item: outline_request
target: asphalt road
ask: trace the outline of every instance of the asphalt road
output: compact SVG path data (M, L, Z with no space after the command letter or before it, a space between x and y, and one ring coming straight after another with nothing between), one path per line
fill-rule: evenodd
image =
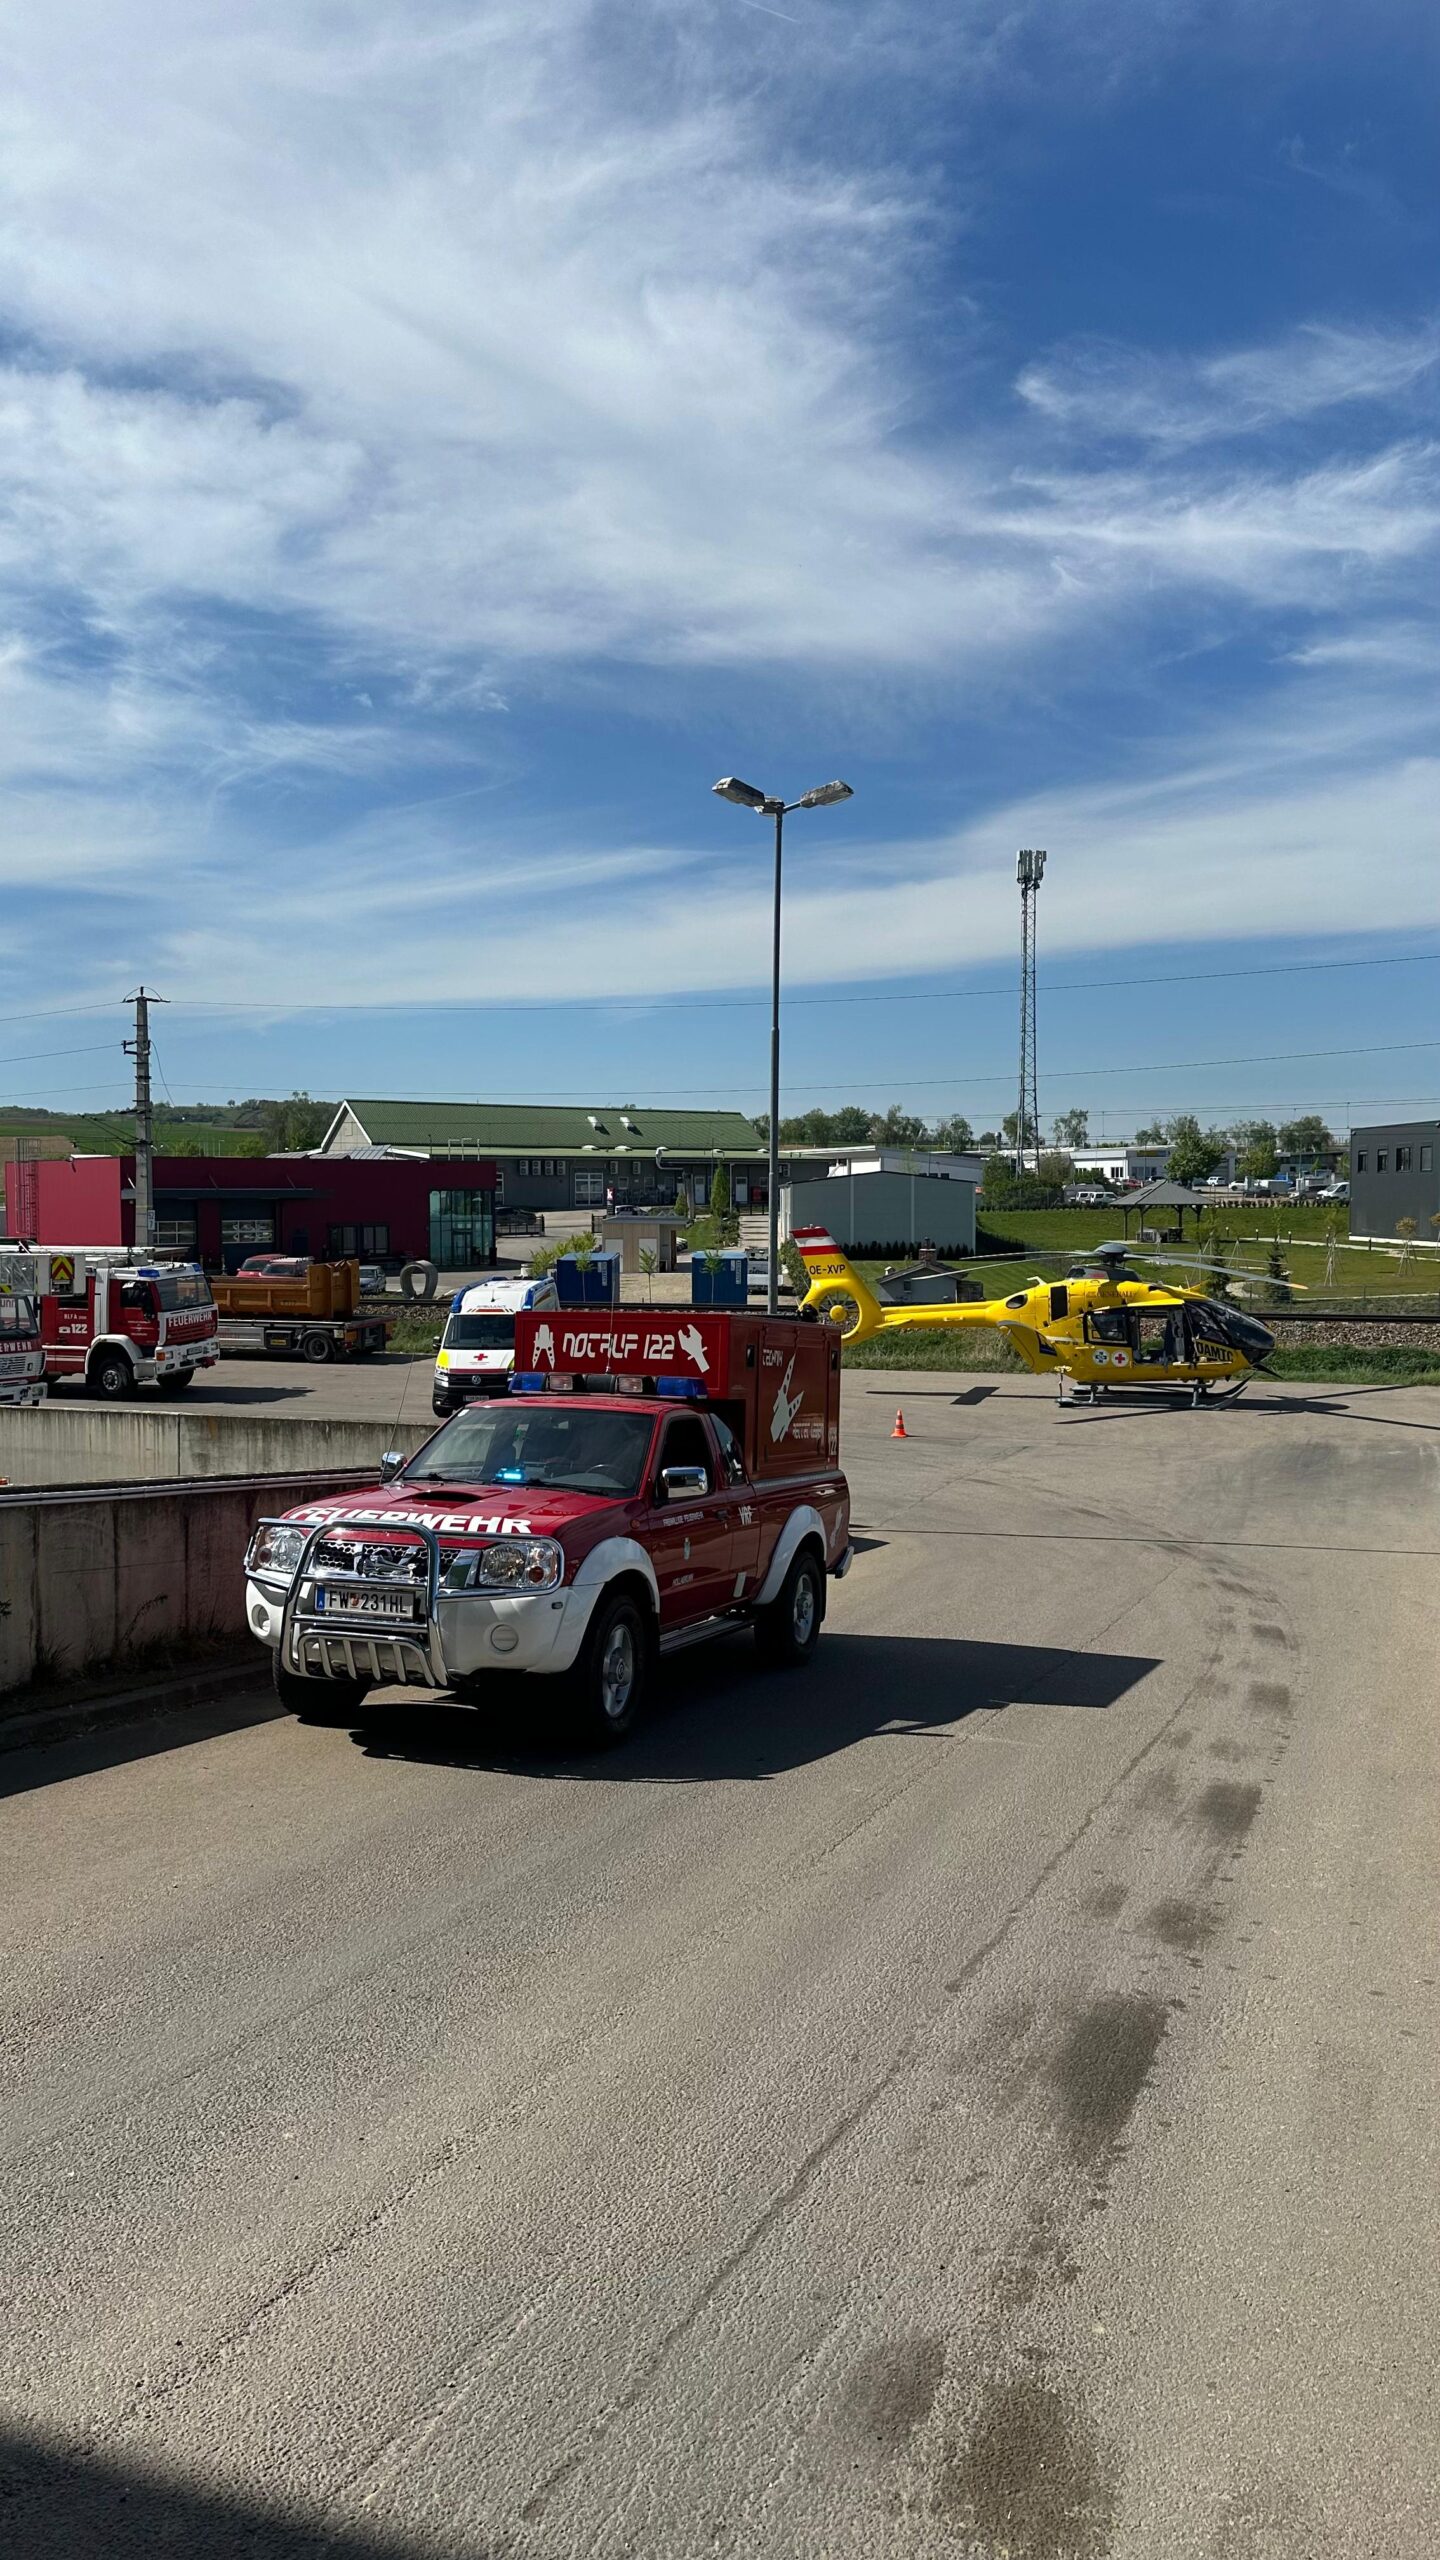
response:
M1436 2461L1437 1562L1437 1393L1257 1394L1224 1414L1114 1407L1064 1420L1029 1383L925 1378L902 1387L910 1440L890 1441L894 1381L853 1380L845 1428L864 1546L808 1675L758 1675L743 1641L672 1665L659 1715L626 1752L598 1765L537 1753L524 1730L416 1707L369 1740L268 1719L264 1700L0 1762L4 2001L0 2206L11 2309L0 2325L0 2544L23 2560L150 2554L636 2560L1431 2560L1440 2543Z

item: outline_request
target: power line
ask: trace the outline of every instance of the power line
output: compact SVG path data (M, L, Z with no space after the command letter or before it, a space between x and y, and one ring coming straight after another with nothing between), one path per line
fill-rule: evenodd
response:
M175 998L175 1008L215 1016L244 1013L263 1014L277 1020L297 1016L329 1016L351 1012L371 1015L400 1012L482 1018L489 1014L550 1013L558 1008L618 1011L764 1010L768 997L690 995L677 998L609 993L489 1004L435 1003L423 997L383 1004L358 1000L324 1004ZM1347 970L1434 964L1440 961L1440 951L1250 966L1233 969L1176 972L1072 981L1041 979L1040 989L1048 995L1069 992L1098 992L1149 986L1203 984L1286 975L1305 975ZM787 1008L893 1004L980 998L1015 1000L1016 981L934 989L785 997ZM115 1002L0 1015L0 1024L117 1011Z

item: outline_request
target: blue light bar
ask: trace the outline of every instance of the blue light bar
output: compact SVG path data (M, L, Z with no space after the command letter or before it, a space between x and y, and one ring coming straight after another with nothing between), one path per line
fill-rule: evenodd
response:
M460 1312L465 1291L461 1290L454 1293L451 1303L451 1312Z
M680 1399L702 1400L706 1394L703 1381L691 1378L662 1376L656 1380L656 1392L658 1396Z
M544 1392L547 1382L546 1372L524 1372L512 1371L509 1382L509 1392Z

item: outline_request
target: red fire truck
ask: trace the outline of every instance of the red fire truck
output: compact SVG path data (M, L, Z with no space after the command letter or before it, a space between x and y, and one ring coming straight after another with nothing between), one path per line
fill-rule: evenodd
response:
M40 1317L28 1256L17 1257L0 1251L0 1406L30 1405L41 1400L44 1394L44 1359L40 1337Z
M198 1264L161 1265L139 1262L94 1248L42 1248L33 1251L46 1379L82 1378L92 1392L110 1402L128 1398L142 1385L154 1385L165 1395L183 1392L199 1370L218 1360L217 1317L207 1278Z
M408 1460L385 1458L378 1486L340 1493L258 1525L247 1553L246 1621L272 1652L276 1690L285 1706L316 1721L356 1721L367 1694L397 1685L444 1691L481 1706L505 1673L543 1674L568 1701L572 1722L595 1744L620 1741L639 1716L657 1656L745 1624L753 1628L765 1661L798 1665L811 1658L825 1613L827 1582L850 1566L849 1489L839 1464L840 1341L833 1328L799 1316L646 1308L518 1313L510 1394L467 1405Z

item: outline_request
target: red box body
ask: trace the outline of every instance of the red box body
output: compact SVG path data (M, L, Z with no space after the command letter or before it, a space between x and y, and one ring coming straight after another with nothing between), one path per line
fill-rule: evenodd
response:
M628 1309L523 1312L516 1317L515 1373L699 1381L706 1400L724 1408L742 1443L749 1473L756 1482L834 1467L839 1461L840 1337L831 1327L796 1316L687 1308L648 1307Z

